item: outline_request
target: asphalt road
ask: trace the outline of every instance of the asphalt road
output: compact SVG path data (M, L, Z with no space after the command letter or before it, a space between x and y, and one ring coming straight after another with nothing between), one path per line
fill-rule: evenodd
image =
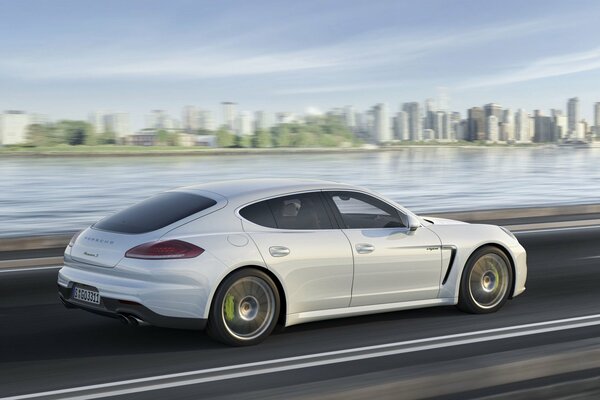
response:
M115 398L193 399L218 397L233 398L337 398L389 397L394 398L501 398L508 393L514 399L532 389L543 387L551 393L578 393L581 398L599 398L600 366L594 352L600 348L600 322L545 331L537 326L502 330L498 328L600 314L600 227L517 234L528 253L529 276L526 293L510 302L498 313L490 315L467 315L450 306L312 323L291 327L274 335L261 345L247 348L230 348L213 342L202 332L126 326L117 321L78 310L67 310L59 303L56 293L56 269L0 272L0 398L77 387L201 370L183 385L181 376L157 378L129 385L132 390ZM357 357L352 360L336 360L344 352L309 357L315 364L299 367L296 360L279 361L269 370L262 364L252 364L239 373L240 364L344 350ZM503 362L514 372L517 365L529 365L519 379L496 379L499 372L493 367ZM549 367L562 361L548 357L563 354L576 354L567 367L560 370L525 364L540 359ZM413 385L410 392L392 392L400 380L428 378L426 385ZM378 348L347 350L392 343L387 354L375 355ZM218 371L204 371L216 367L234 368L230 376ZM422 343L419 339L453 335L458 339L442 338ZM166 379L168 383L149 389L148 384ZM469 333L488 329L493 331L473 336ZM67 398L69 393L61 392L54 398ZM94 393L107 392L105 387L93 389ZM567 322L558 323L544 326L561 327ZM440 383L462 370L448 383ZM135 388L145 384L145 391Z

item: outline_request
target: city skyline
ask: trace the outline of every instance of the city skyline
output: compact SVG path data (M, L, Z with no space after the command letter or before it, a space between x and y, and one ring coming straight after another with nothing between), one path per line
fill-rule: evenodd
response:
M0 109L34 110L60 118L75 119L95 109L117 110L134 116L132 127L141 128L147 110L158 108L174 114L185 104L197 104L217 113L216 99L234 99L248 110L301 112L312 107L326 110L347 103L363 110L377 103L397 104L399 99L422 99L436 96L436 87L448 87L451 109L460 110L491 101L529 110L563 108L564 99L578 96L583 104L594 103L600 90L600 54L595 29L600 3L593 1L561 2L557 1L505 2L478 7L475 1L448 2L432 0L419 2L385 1L375 3L321 2L308 1L296 5L265 1L252 4L238 1L208 2L104 2L100 3L23 1L4 4L5 23L0 26L0 35L11 39L0 42ZM591 121L592 111L582 107L582 116Z

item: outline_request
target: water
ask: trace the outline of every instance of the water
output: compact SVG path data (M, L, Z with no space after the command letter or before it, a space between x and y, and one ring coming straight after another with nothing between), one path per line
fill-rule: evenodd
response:
M327 179L365 186L380 192L419 213L439 211L465 210L564 204L600 203L600 149L542 148L409 148L391 152L334 154L313 154L167 157L61 158L0 158L0 236L5 237L71 231L83 228L104 216L160 191L182 186L226 179L262 177L299 177Z

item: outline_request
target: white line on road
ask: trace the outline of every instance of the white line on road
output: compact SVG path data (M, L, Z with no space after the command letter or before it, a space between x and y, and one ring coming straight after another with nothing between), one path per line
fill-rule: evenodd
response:
M0 273L18 272L35 271L54 269L58 269L62 268L62 265L58 265L56 266L43 266L37 267L17 268L12 268L0 269Z
M583 226L573 227L553 228L543 229L525 230L519 231L518 228L512 227L516 229L511 229L511 231L515 234L523 234L536 233L555 232L560 231L579 230L596 229L600 228L600 225L594 225L592 226Z
M200 370L92 385L7 397L0 400L19 400L49 397L84 400L123 395L232 379L335 364L375 358L436 349L540 334L600 325L600 314L586 316L527 324L514 326L448 335L348 349L290 357Z

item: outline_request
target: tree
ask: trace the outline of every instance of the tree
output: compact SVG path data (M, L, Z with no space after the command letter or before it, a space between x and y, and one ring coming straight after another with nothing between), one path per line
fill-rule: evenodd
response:
M259 130L255 132L253 139L253 147L258 148L268 148L272 147L272 136L270 132L266 130Z
M221 127L216 133L217 141L217 146L220 147L230 147L234 145L234 135L226 128L225 127Z
M276 147L290 147L291 143L291 136L289 128L286 124L282 124L274 129L275 137L275 143Z
M246 135L237 135L235 138L235 147L242 148L248 148L252 146L252 136Z
M63 120L56 123L56 128L60 133L63 138L63 142L72 145L95 145L95 136L92 134L93 130L92 126L86 122L82 121L68 120Z

